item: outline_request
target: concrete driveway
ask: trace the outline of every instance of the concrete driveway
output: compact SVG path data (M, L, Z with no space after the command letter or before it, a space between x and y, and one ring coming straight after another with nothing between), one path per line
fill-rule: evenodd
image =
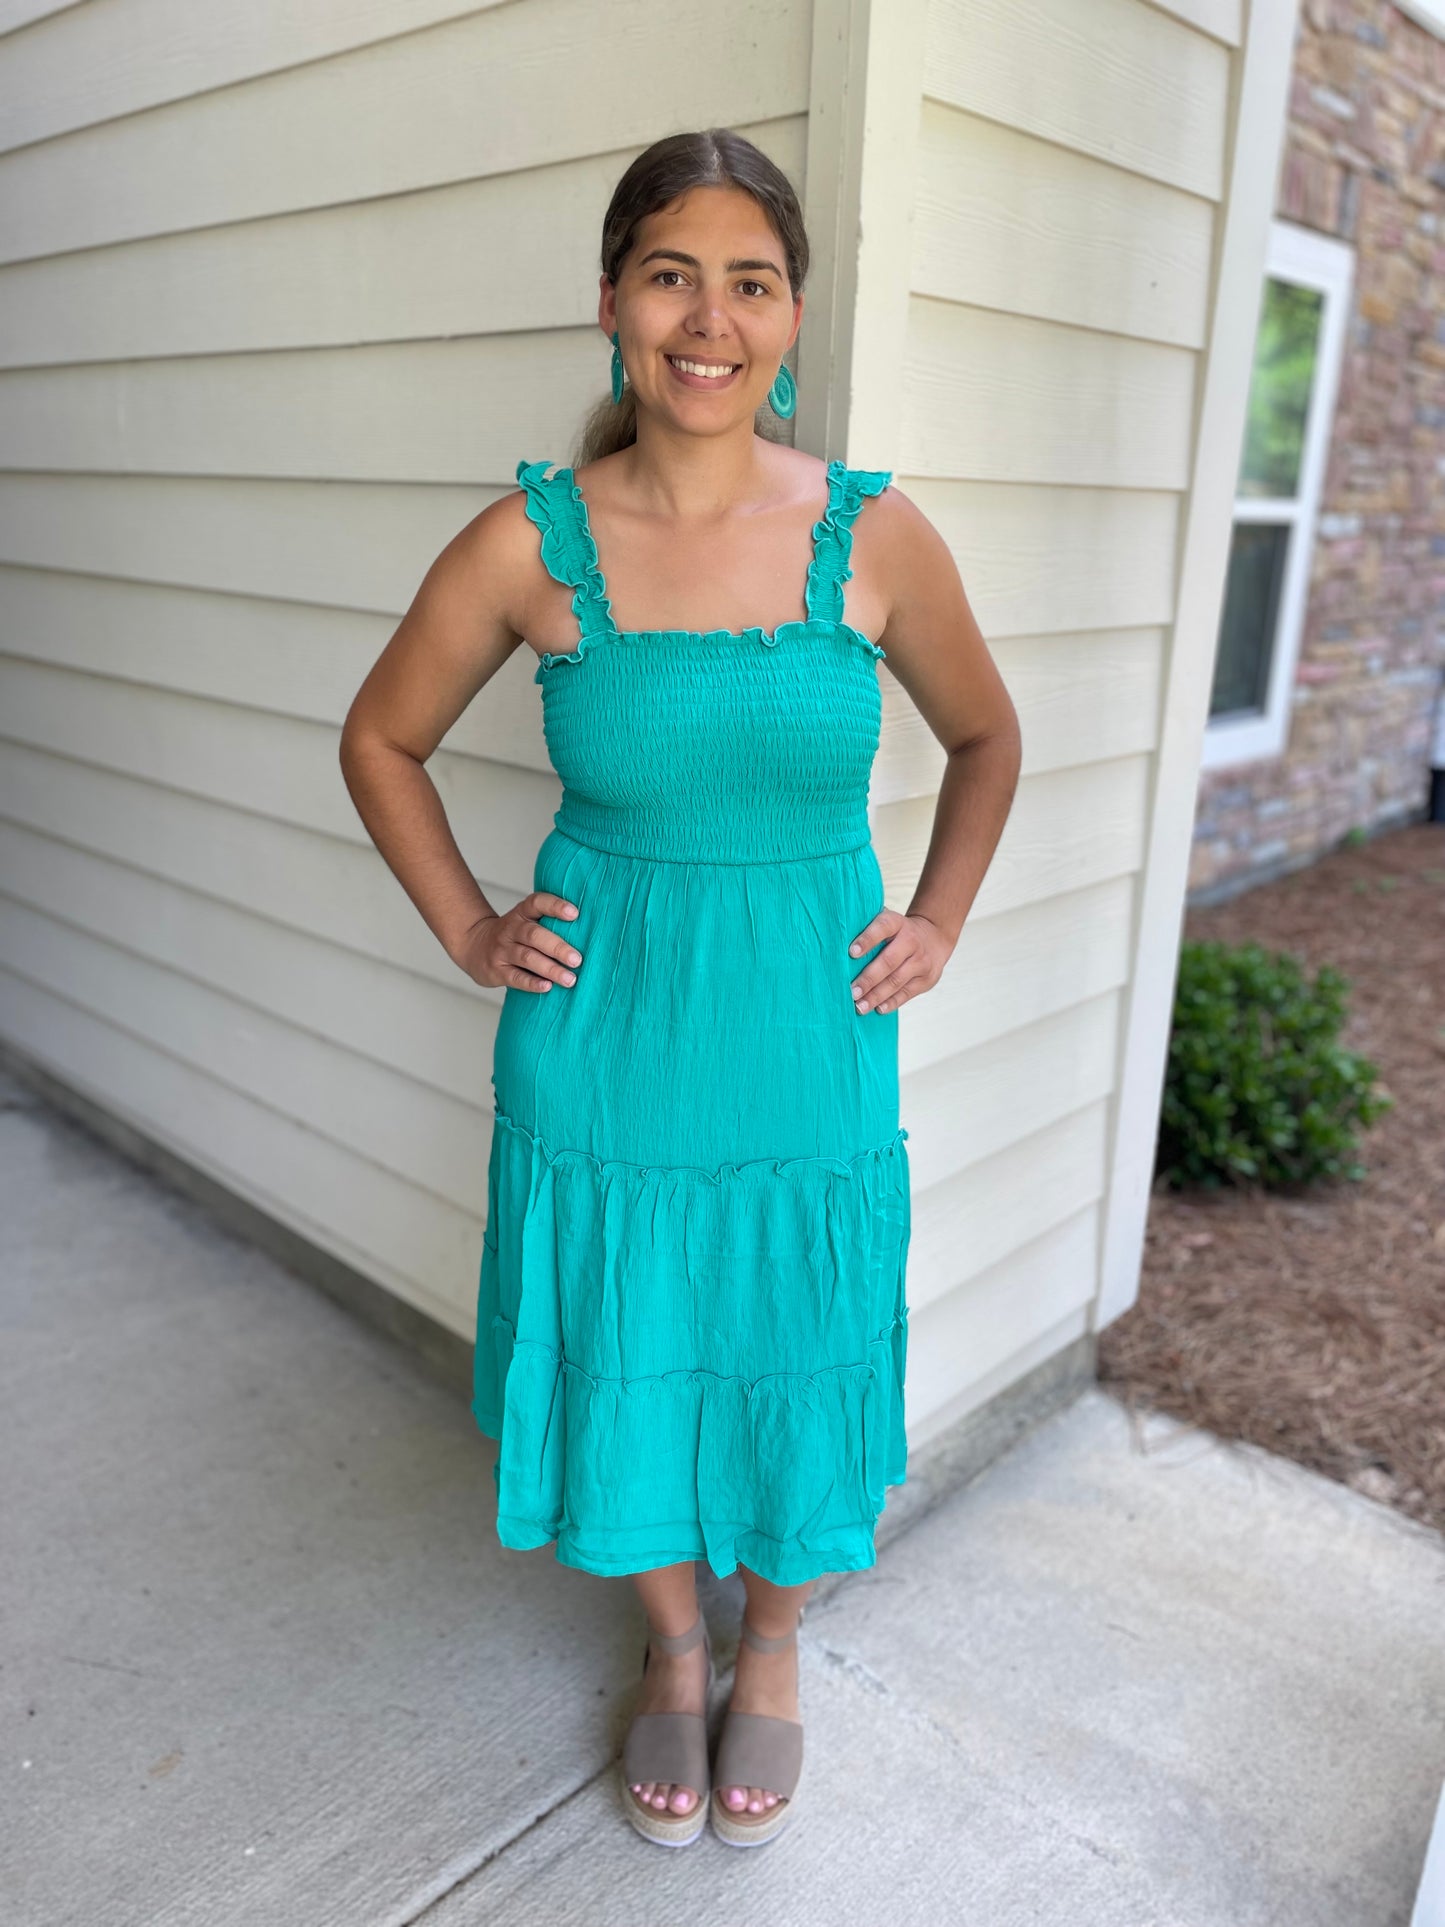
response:
M0 1877L7 1927L653 1927L653 1923L1033 1927L1407 1927L1445 1768L1445 1541L1348 1490L1265 1455L1153 1420L1136 1435L1121 1407L1094 1388L881 1546L876 1568L820 1587L801 1638L807 1761L792 1832L765 1850L739 1854L709 1836L681 1854L645 1844L623 1822L613 1775L640 1656L643 1620L629 1580L600 1580L495 1542L491 1453L460 1399L405 1353L7 1078L0 1085L6 1770ZM742 1588L703 1576L721 1666L730 1663Z

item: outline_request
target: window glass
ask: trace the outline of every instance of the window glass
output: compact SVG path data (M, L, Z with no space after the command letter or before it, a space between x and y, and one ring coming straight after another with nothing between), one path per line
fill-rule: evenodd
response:
M1209 714L1263 713L1266 699L1271 652L1290 533L1290 526L1241 523L1234 528Z
M1309 401L1314 381L1324 298L1320 290L1269 278L1265 284L1256 341L1238 494L1253 498L1294 497L1299 490L1302 447Z

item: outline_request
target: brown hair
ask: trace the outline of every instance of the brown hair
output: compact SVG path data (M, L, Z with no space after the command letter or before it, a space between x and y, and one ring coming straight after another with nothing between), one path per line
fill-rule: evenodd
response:
M787 175L750 140L728 128L715 128L671 135L654 142L631 162L618 182L603 221L600 266L615 286L641 221L698 185L732 185L750 194L765 212L783 247L791 295L795 299L804 286L811 254L797 195ZM636 442L636 400L629 382L620 403L613 403L610 392L587 415L573 462L580 467ZM778 438L771 409L758 410L757 429L771 439Z

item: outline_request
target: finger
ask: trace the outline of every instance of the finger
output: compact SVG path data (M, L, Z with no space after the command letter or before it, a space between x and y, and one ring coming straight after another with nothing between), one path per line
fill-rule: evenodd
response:
M855 1000L864 995L871 999L894 974L909 967L917 957L916 947L905 941L890 943L852 979L852 988Z
M552 985L550 980L538 976L524 969L519 965L508 964L503 967L504 979L509 986L522 990L536 992L550 991Z
M872 1007L875 1014L883 1014L896 1009L917 995L926 985L926 979L915 977L905 980L898 989L891 990L884 996L874 1001Z
M856 1000L856 1008L860 1011L876 1008L885 1000L892 997L910 981L915 973L911 967L912 958L902 961L895 970L891 971L874 986L866 991Z
M886 907L876 914L855 938L850 946L850 955L858 956L887 937L895 934L903 921L901 914Z
M555 956L533 944L520 943L516 951L515 962L535 976L570 986L576 982L575 973Z
M866 1014L870 1014L879 1016L891 1014L904 1006L910 999L912 992L905 991L895 996L878 1004L872 1005Z
M582 954L567 938L548 930L541 923L530 922L523 926L518 938L519 945L536 951L558 960L564 965L575 966L582 961Z
M579 914L578 906L570 900L554 893L543 891L533 891L526 901L527 913L533 916L550 915L571 920Z
M901 913L884 906L857 935L850 946L850 954L861 955L865 950L894 935L904 926L905 919Z

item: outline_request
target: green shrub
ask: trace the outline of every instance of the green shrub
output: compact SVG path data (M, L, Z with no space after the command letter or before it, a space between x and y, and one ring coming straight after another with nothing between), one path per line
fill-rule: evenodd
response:
M1372 1089L1379 1072L1369 1060L1339 1047L1337 1037L1346 1015L1347 979L1331 965L1322 965L1310 984L1293 955L1267 952L1259 946L1186 941L1181 947L1155 1169L1173 1187L1254 1184L1269 1188L1303 1185L1331 1177L1362 1178L1365 1169L1354 1157L1357 1133L1391 1107L1393 1099Z

